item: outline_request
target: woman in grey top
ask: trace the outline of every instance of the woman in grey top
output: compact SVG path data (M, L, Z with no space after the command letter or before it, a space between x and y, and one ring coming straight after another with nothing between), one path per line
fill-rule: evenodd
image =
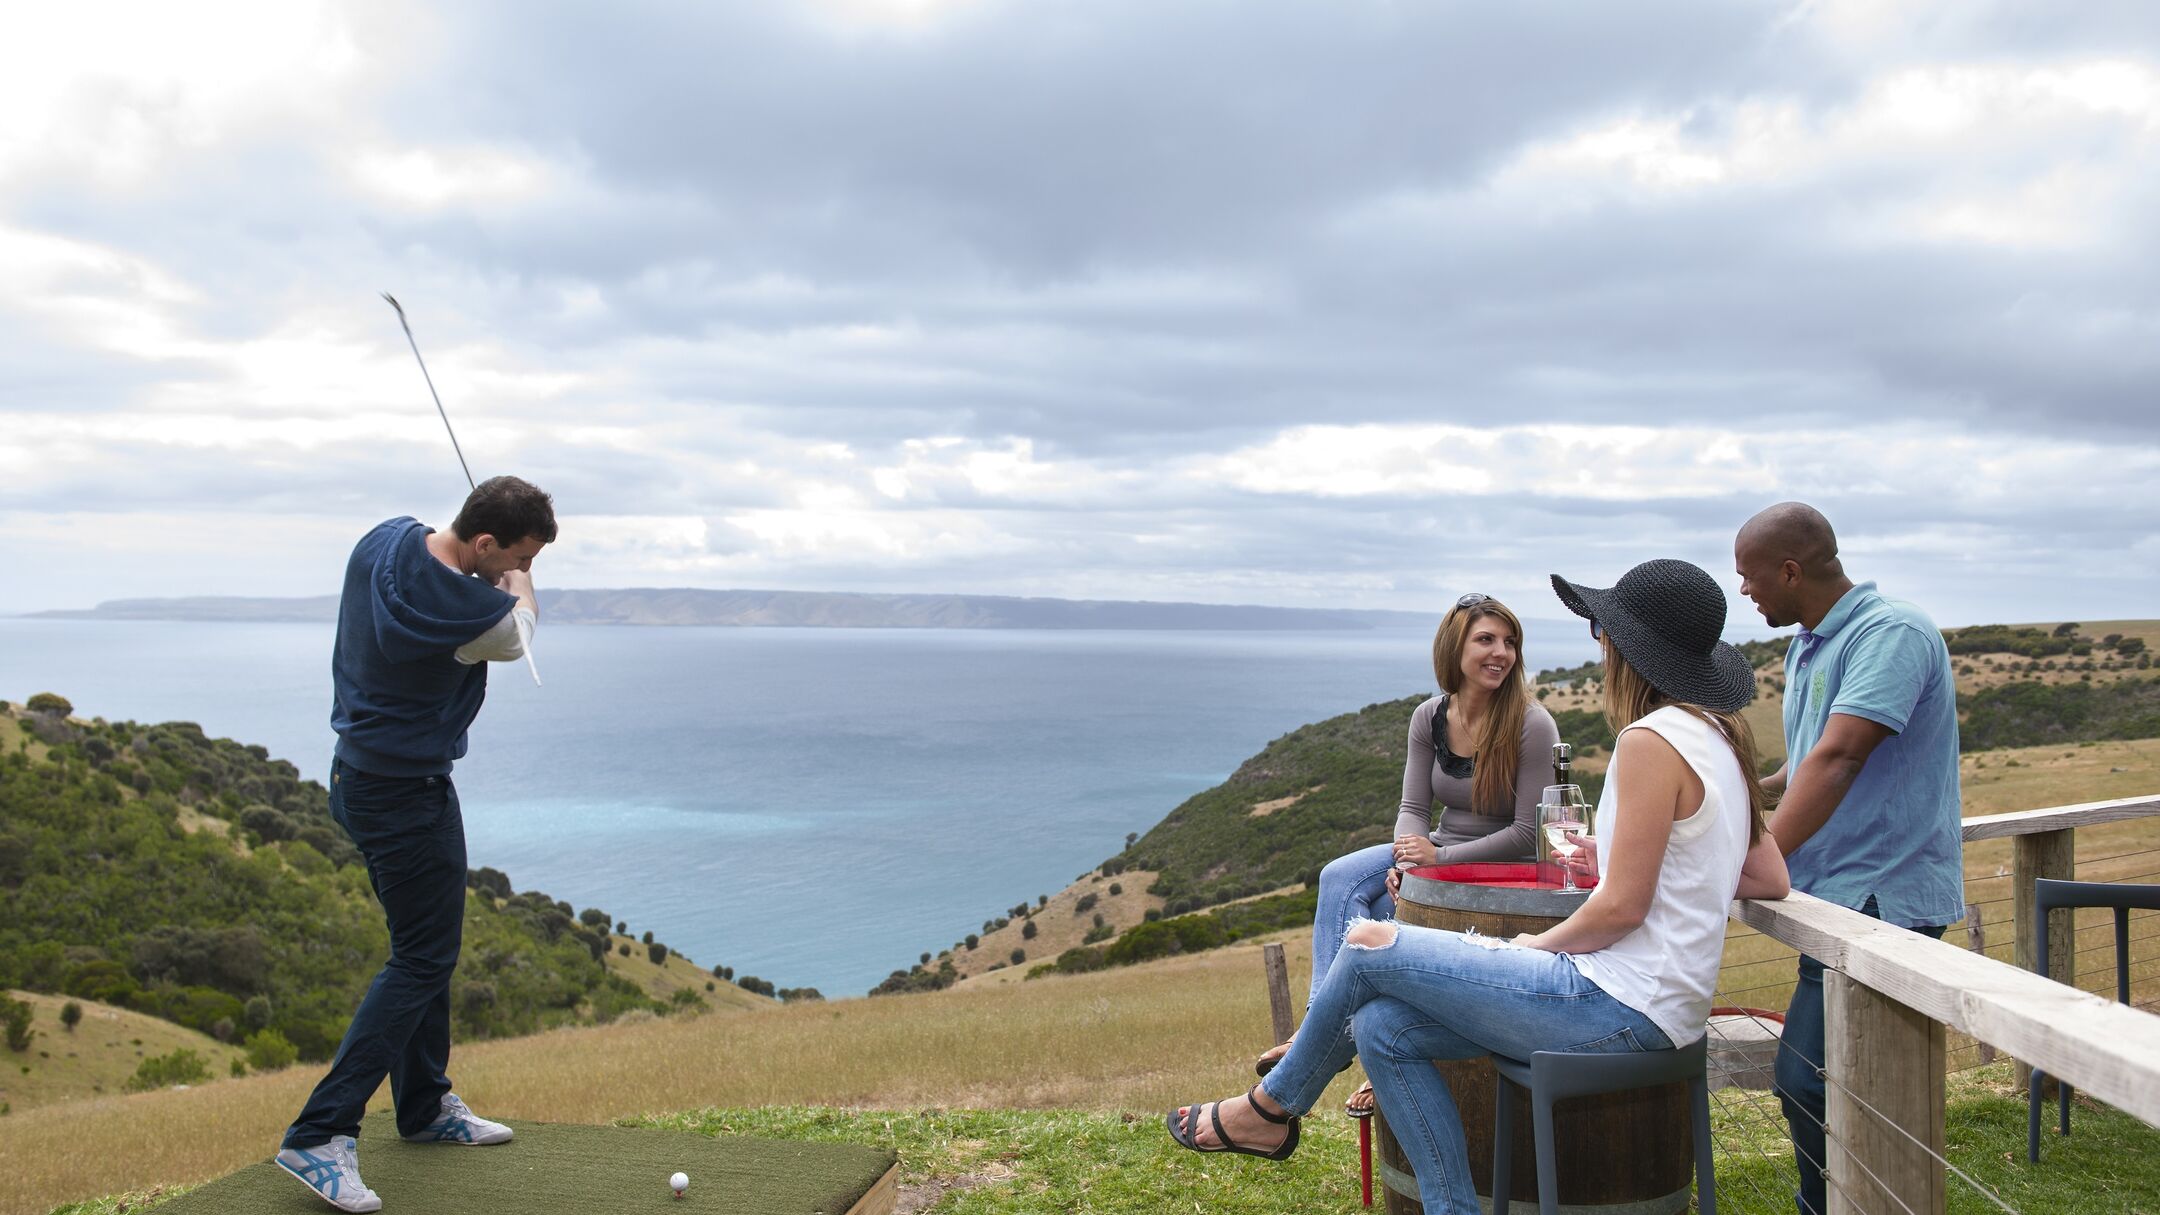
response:
M1553 717L1528 694L1522 666L1520 620L1498 600L1474 593L1462 596L1443 619L1433 644L1434 672L1443 693L1422 703L1412 714L1395 841L1365 848L1332 861L1320 873L1313 942L1313 986L1317 990L1353 919L1391 919L1399 866L1533 860L1538 798L1549 778L1551 749L1560 740ZM1369 1089L1361 1089L1351 1102L1353 1111L1370 1104ZM1262 1075L1288 1044L1261 1056Z

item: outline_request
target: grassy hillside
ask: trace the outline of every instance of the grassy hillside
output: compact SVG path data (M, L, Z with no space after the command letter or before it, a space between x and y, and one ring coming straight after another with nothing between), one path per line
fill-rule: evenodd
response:
M388 945L380 914L356 851L328 815L326 790L259 748L207 737L192 723L146 725L72 719L63 702L40 712L0 705L0 984L151 1014L234 1045L254 1042L271 1056L327 1059ZM566 1024L606 1021L628 1010L743 1003L715 992L674 1003L674 986L653 983L611 952L606 914L512 888L507 876L484 867L469 874L464 956L452 993L456 1030L461 1039L508 1036Z
M26 1051L0 1055L0 1110L12 1114L50 1104L122 1094L144 1061L182 1050L194 1051L211 1077L226 1077L245 1054L240 1048L153 1016L93 1002L75 1001L82 1017L71 1030L63 1021L62 1010L70 1001L68 997L21 991L0 993L31 1006L33 1039Z
M609 937L609 949L605 959L608 972L636 986L657 1005L671 1007L686 1005L695 1007L698 1000L715 1009L736 1011L773 1007L775 999L743 989L731 980L724 980L680 954L669 951L661 963L651 961L649 945L624 933Z

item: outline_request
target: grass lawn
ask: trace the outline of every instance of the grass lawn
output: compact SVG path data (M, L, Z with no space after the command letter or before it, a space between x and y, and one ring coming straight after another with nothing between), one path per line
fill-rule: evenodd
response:
M1156 1111L1132 1112L918 1109L887 1111L781 1106L749 1109L713 1108L622 1120L623 1125L722 1134L865 1144L897 1150L902 1164L902 1211L954 1215L1086 1212L1117 1215L1181 1211L1287 1215L1358 1207L1355 1125L1334 1112L1308 1121L1300 1151L1286 1164L1187 1153L1171 1144ZM2024 1164L2025 1105L2011 1089L2006 1065L1953 1077L1947 1124L1949 1159L2024 1215L2160 1214L2160 1132L2106 1108L2079 1103L2068 1140L2048 1135L2039 1166ZM1793 1182L1784 1130L1761 1116L1775 1107L1767 1095L1725 1091L1715 1113L1721 1209L1745 1215L1785 1215ZM56 1215L112 1215L149 1210L177 1190L100 1199L60 1208ZM2000 1209L1953 1173L1949 1183L1949 1211L1974 1213Z

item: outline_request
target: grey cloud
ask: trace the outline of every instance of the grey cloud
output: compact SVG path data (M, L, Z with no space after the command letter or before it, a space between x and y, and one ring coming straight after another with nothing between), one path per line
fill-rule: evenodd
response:
M1787 179L1660 195L1603 187L1529 214L1493 202L1488 178L1526 146L1634 112L1681 122L1687 138L1721 145L1743 99L1789 100L1820 125L1899 66L2106 54L2151 65L2160 37L2151 6L1958 6L1889 22L1872 42L1847 46L1781 5L1586 6L1559 20L1508 7L1258 3L1194 7L1116 0L1083 6L963 5L923 30L838 33L798 5L466 6L438 11L418 40L377 10L356 11L361 47L385 69L327 129L265 123L126 188L52 169L0 185L5 223L111 246L164 268L200 298L161 307L183 337L222 347L289 327L365 336L387 366L410 359L375 290L403 295L456 415L504 419L456 356L483 344L511 366L587 377L559 399L521 408L519 437L475 463L527 471L576 513L707 517L793 505L789 476L862 487L863 474L815 466L803 446L843 442L874 465L911 437L1029 438L1038 456L1141 474L1112 492L987 497L950 478L879 511L978 511L1023 551L894 562L845 552L774 567L768 584L967 590L1125 583L1256 588L1245 598L1325 597L1331 576L1398 606L1470 581L1530 585L1553 554L1619 570L1664 545L1716 569L1732 525L1762 502L1677 496L1634 503L1446 495L1330 500L1181 484L1162 471L1181 457L1235 449L1299 424L1377 422L1702 424L1747 434L1771 425L1827 434L1901 418L2021 440L2073 436L2150 450L2160 313L2151 226L2091 214L2100 247L2039 252L1924 242L1885 229L1883 215L1937 193L2008 188L2069 153L2042 134L1914 158L1856 157ZM96 511L191 507L365 517L445 500L457 477L414 375L412 437L321 452L193 453L123 442L39 490ZM2068 570L2154 529L2149 507L2100 509L2079 486L1945 505L1857 484L1818 502L1862 541L1956 528L1970 551L1908 557L1934 585L2019 602L1970 572L2010 560ZM214 392L219 366L103 354L34 318L0 334L0 412L129 410L176 381ZM551 166L539 198L418 210L360 193L341 156L376 139L446 150L498 147ZM2096 120L2071 150L2129 180L2125 210L2150 214L2160 176L2137 162L2138 134ZM651 454L563 441L571 426L642 417L673 437ZM742 537L714 524L709 549L748 560ZM1178 538L1158 547L1130 540L1155 527ZM87 289L129 299L124 281Z

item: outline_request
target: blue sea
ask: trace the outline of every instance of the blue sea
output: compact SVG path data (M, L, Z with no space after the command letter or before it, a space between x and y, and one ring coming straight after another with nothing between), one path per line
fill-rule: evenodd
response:
M498 666L457 776L473 865L503 869L517 886L605 912L698 961L835 996L860 995L894 969L950 945L1004 908L1061 889L1280 735L1308 722L1432 688L1429 632L1149 632L615 627L543 627L535 652L544 686L535 687L522 666ZM195 721L211 734L262 745L319 781L329 764L329 625L0 619L0 698L55 690L87 717ZM1542 669L1590 660L1595 644L1578 630L1530 623L1530 666ZM1392 820L1391 804L1372 807L1375 823Z

